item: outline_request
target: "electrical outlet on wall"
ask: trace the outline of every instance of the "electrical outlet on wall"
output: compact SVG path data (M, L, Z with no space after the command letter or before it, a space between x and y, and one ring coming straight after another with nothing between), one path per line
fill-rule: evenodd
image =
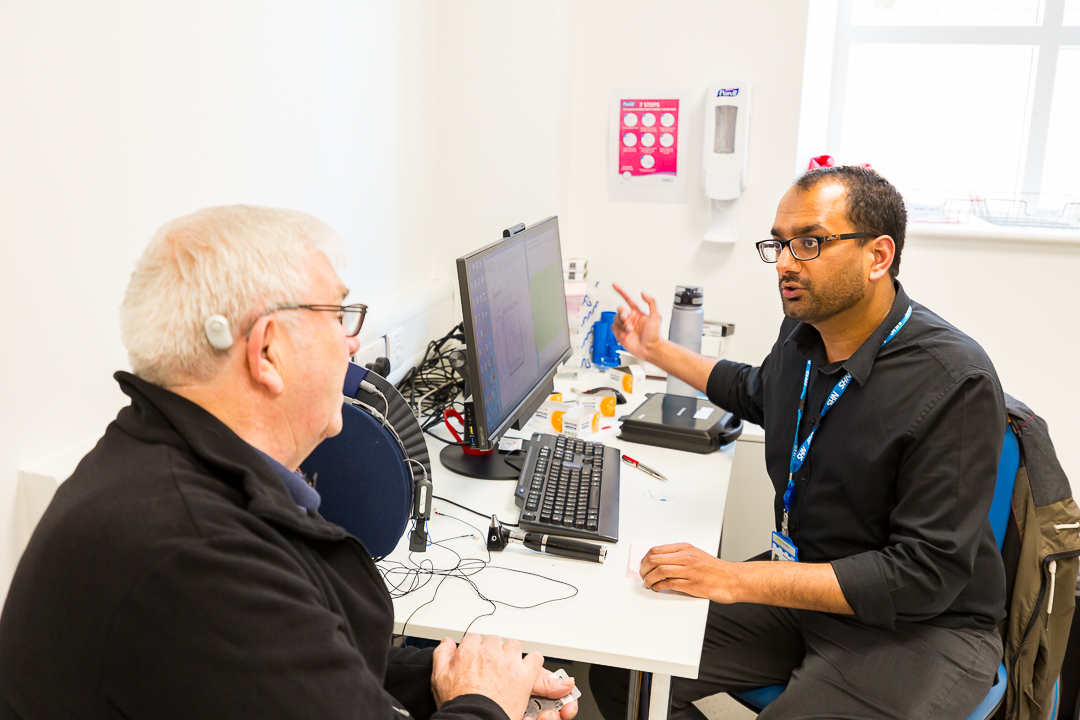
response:
M405 362L404 345L404 328L400 327L390 332L385 336L386 346L386 356L390 362L391 370L397 369Z
M387 345L385 337L380 337L361 347L353 357L353 362L363 367L370 363L374 362L378 357L387 357Z

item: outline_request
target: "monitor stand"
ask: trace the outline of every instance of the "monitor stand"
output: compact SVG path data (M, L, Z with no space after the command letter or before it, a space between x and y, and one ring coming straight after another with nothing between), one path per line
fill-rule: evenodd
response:
M454 445L447 445L440 453L440 460L444 467L458 474L474 478L492 480L518 480L521 472L505 462L507 453L496 450L488 451L478 451ZM527 450L527 440L522 449ZM523 463L525 458L523 453L520 458Z

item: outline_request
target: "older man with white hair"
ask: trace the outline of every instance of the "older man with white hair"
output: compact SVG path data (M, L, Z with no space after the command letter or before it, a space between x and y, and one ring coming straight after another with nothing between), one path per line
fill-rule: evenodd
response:
M340 255L340 241L325 224L303 213L251 207L206 209L163 226L151 242L133 273L121 310L122 333L134 372L115 375L131 402L59 490L22 556L0 620L0 718L406 718L522 718L531 692L559 698L572 684L550 676L537 653L522 657L519 643L469 634L458 647L448 638L432 652L391 646L393 607L379 571L360 542L317 514L319 498L296 469L321 440L340 432L343 377L367 308L344 304L348 292L329 259ZM561 710L563 720L577 712L575 702Z

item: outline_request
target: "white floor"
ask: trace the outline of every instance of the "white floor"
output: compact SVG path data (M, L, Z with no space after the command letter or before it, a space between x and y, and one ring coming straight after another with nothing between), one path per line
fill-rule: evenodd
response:
M579 701L579 712L576 720L603 720L593 700L592 695L588 687L588 665L583 663L572 663L550 662L545 665L553 671L561 667L565 668L567 672L575 678L582 695ZM712 720L752 720L757 716L725 695L718 695L698 702L697 706Z

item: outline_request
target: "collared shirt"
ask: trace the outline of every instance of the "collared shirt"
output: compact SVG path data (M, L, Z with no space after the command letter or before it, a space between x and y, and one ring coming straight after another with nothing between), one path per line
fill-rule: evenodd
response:
M992 627L1004 616L1005 572L988 519L1006 423L1003 393L990 359L976 342L909 297L896 282L896 298L887 317L849 359L829 364L820 334L810 325L786 318L773 349L759 368L720 360L710 375L706 394L712 402L764 428L767 470L776 491L774 507L779 530L806 360L813 362L799 442L818 426L809 455L797 474L788 528L802 562L831 562L846 599L860 621L890 628L898 622L922 622L949 627ZM824 418L818 418L826 398L846 371L854 380ZM881 343L911 305L912 317L887 346Z
M321 495L307 482L299 471L291 471L272 457L257 448L255 448L263 458L283 481L290 495L302 511L312 510L317 511L321 503Z

